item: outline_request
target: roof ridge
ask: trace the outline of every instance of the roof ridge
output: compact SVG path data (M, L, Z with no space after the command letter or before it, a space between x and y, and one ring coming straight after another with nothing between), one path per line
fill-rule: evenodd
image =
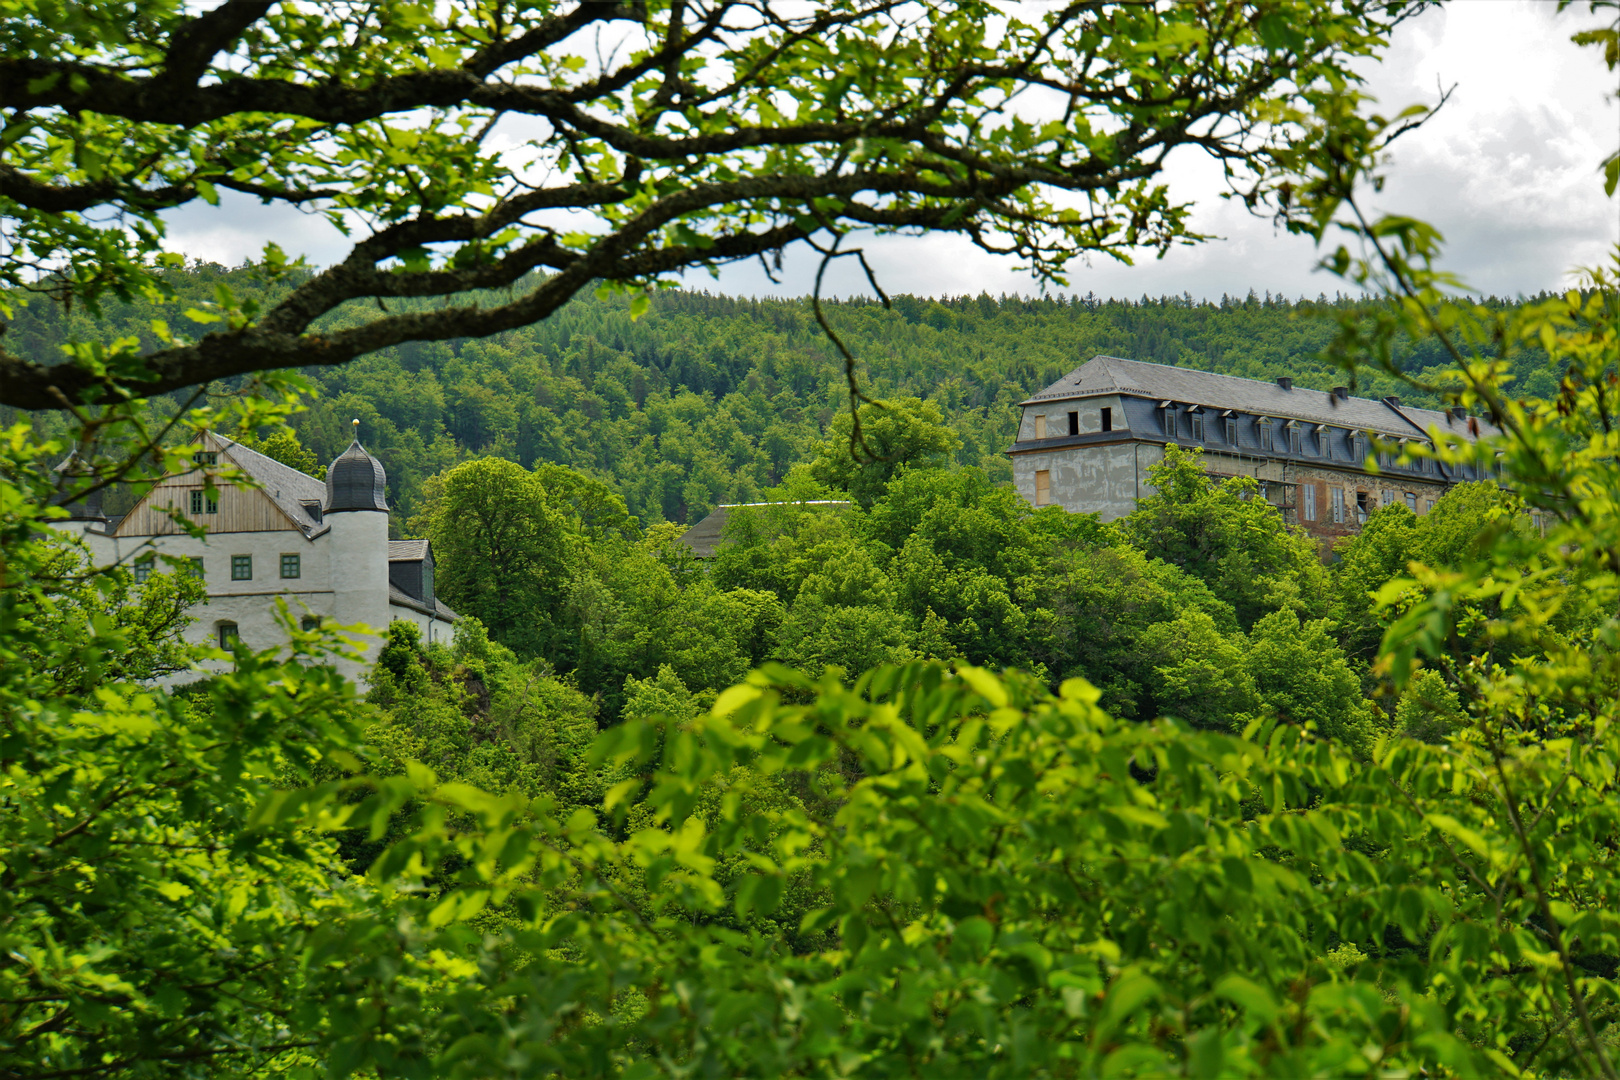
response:
M315 527L315 521L302 504L307 501L324 502L325 484L305 473L226 436L210 433L233 462L259 485L259 489L277 506L295 527L307 532ZM306 491L294 491L291 498L280 494L279 486L296 488L308 486Z
M1425 429L1403 411L1402 407L1387 397L1381 400L1384 405L1409 424L1422 435L1427 437L1428 433Z
M1163 402L1189 403L1317 425L1365 430L1386 437L1406 437L1414 430L1426 438L1430 432L1424 421L1441 430L1449 426L1446 412L1412 407L1395 407L1378 397L1337 395L1331 391L1293 385L1291 377L1283 380L1257 378L1190 366L1152 362L1099 354L1019 403L1022 407L1059 407L1064 403L1111 394Z

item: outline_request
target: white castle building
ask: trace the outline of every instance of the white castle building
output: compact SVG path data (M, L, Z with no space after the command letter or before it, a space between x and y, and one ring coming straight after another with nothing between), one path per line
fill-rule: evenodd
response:
M327 622L343 625L363 624L373 631L364 637L366 666L376 658L389 622L406 619L420 627L423 643L448 642L457 616L434 596L434 561L428 540L390 540L385 468L355 440L328 468L325 483L229 439L205 431L195 439L194 470L160 480L122 517L113 521L101 513L99 497L66 507L72 517L53 526L82 538L99 566L116 562L132 567L137 583L170 567L159 556L183 558L207 582L207 600L190 612L196 621L186 630L188 640L229 648L236 639L254 649L268 648L288 641L274 616L276 600L283 597L305 629ZM238 487L217 479L211 492L207 480L233 465L257 486ZM199 539L181 530L176 517L204 526L207 534ZM347 675L358 676L363 666L340 660L337 666Z

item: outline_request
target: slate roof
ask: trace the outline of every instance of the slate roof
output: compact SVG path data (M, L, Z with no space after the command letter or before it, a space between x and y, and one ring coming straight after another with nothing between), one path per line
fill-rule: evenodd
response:
M778 503L764 502L741 504L721 504L712 512L681 535L679 541L689 547L696 558L712 558L721 541L729 510L748 507L791 506L806 506L847 508L851 505L849 501L826 500L807 501Z
M233 463L252 479L308 537L327 531L328 526L314 519L301 503L308 501L323 507L325 503L326 486L323 482L223 436L215 434L213 438Z
M399 562L420 561L426 558L429 545L429 541L425 539L388 540L388 561L393 562Z
M325 488L327 512L354 510L372 510L386 512L386 473L382 464L368 453L356 438L328 467ZM355 422L357 433L359 421Z
M389 589L389 604L405 607L452 622L459 621L459 616L441 602L436 599L430 604L411 596L391 583Z
M1237 412L1368 431L1395 438L1425 435L1435 426L1448 435L1469 439L1494 434L1494 429L1481 419L1473 425L1446 412L1357 397L1337 399L1327 392L1300 388L1285 389L1277 383L1099 355L1020 404L1027 406L1114 393Z

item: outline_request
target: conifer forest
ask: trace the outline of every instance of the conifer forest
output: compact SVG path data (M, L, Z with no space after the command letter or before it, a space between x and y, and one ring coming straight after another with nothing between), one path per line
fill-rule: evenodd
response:
M0 0L0 1076L70 1078L775 1080L1405 1077L1620 1080L1620 247L1555 290L1497 298L1468 289L1440 231L1373 198L1437 106L1373 101L1363 77L1425 6L1378 0L1228 0L1023 6L964 0L338 3ZM1033 504L1011 482L1022 401L1099 354L1446 410L1471 436L1373 440L1359 470L1438 462L1459 479L1419 510L1390 500L1326 545L1281 513L1252 477L1218 474L1199 449L1167 445L1123 517ZM1086 259L1206 243L1163 162L1178 149L1220 160L1233 194L1282 233L1313 240L1329 292L1107 298L1075 292ZM1028 294L738 297L692 287L708 270L793 249L855 261L859 236L955 235L1032 273ZM279 500L293 545L373 520L384 595L394 551L417 551L417 593L398 602L439 622L318 618L299 598L315 558L282 553L272 588L231 554L225 585L192 556L235 494ZM241 198L302 210L343 230L346 254L317 266L271 235L235 267L188 256L167 238L176 216ZM1567 7L1567 49L1620 73L1620 7L1590 0ZM728 518L711 557L682 538L722 504ZM1616 206L1620 147L1583 180ZM155 505L152 536L103 532ZM272 459L257 473L227 467L232 444ZM250 601L269 614L239 627L219 613ZM185 480L190 503L150 500Z

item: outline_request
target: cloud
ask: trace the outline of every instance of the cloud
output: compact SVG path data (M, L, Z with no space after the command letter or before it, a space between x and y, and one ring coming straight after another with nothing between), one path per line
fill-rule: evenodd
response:
M1602 192L1597 166L1620 141L1614 82L1595 49L1573 46L1568 37L1586 24L1578 9L1561 15L1551 3L1497 0L1436 7L1398 28L1383 62L1366 72L1370 90L1389 114L1413 103L1435 103L1443 84L1457 89L1435 119L1399 140L1393 149L1389 184L1370 200L1373 209L1429 220L1448 238L1445 265L1478 291L1510 296L1566 286L1571 267L1598 263L1620 238L1620 208ZM1183 150L1168 162L1171 192L1196 201L1191 227L1221 238L1156 259L1148 252L1131 267L1100 257L1070 273L1071 290L1103 296L1181 295L1212 299L1255 291L1309 296L1349 289L1338 279L1315 269L1319 254L1310 240L1286 234L1231 200L1223 200L1220 169L1197 152ZM958 237L875 239L868 244L885 289L922 294L1033 291L1032 282L1010 261L985 255ZM726 269L719 291L795 295L810 291L816 263L803 252L788 256L783 286L773 286L756 266ZM829 293L869 292L855 266L829 270Z
M246 260L257 260L267 242L275 242L292 257L304 256L314 265L325 266L341 260L349 250L350 242L324 218L281 203L265 205L258 198L222 190L218 207L194 203L166 216L166 246L189 257L228 266L237 266Z
M1404 35L1373 82L1382 97L1391 101L1455 85L1452 98L1432 121L1392 148L1391 183L1373 204L1385 212L1409 214L1434 223L1448 238L1448 264L1476 289L1505 296L1565 285L1570 267L1597 263L1620 238L1620 210L1603 193L1597 168L1620 138L1614 83L1595 50L1570 44L1568 37L1586 23L1578 10L1561 15L1550 4L1497 2L1454 5L1429 12Z

